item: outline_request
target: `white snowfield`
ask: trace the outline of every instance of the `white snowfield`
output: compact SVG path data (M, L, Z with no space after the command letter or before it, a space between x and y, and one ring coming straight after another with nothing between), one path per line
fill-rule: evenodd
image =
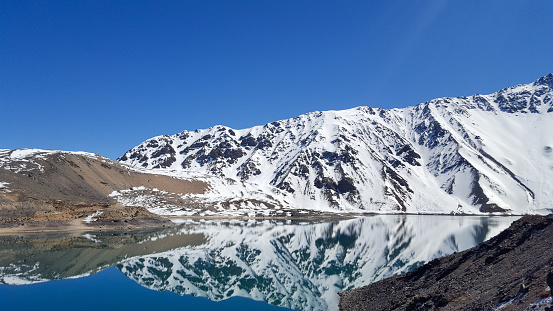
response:
M454 98L441 98L407 108L386 110L363 107L340 111L315 112L253 128L237 130L222 126L155 137L130 150L118 160L129 165L184 178L203 175L213 185L207 194L194 196L197 200L214 203L220 213L264 209L304 209L316 211L439 214L547 214L553 210L553 73L532 83L503 89L493 94ZM190 210L173 207L156 213L184 215Z

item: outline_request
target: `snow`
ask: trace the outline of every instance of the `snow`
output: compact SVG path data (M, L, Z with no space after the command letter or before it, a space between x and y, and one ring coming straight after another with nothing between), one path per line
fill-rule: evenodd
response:
M22 161L27 160L30 158L44 158L44 155L57 154L71 154L85 156L94 158L101 157L101 156L92 153L80 151L64 151L56 150L34 149L0 149L0 158L5 158L9 157L10 160Z
M546 310L546 308L551 306L553 303L553 297L546 297L548 298L543 298L538 300L534 303L529 306L534 307L530 310L538 310L539 307L543 308L543 310Z
M36 274L40 267L39 263L33 264L35 265L9 263L9 265L0 267L0 284L17 285L22 285L38 283L44 282L49 280Z
M40 281L34 280L29 280L25 278L21 277L17 275L8 275L10 276L5 276L1 279L4 284L11 285L23 285L39 283ZM41 282L44 282L48 280L46 280L42 280Z
M102 210L99 210L94 213L86 217L83 221L83 222L88 223L95 221L97 221L97 219L95 217L99 216L104 213L103 212Z
M55 155L59 155L63 156L71 154L75 155L84 156L105 162L110 160L104 157L91 153L79 151L64 151L54 150L32 149L0 149L0 169L6 169L17 173L37 170L44 173L44 167L40 162L48 160L47 156Z
M36 149L16 149L18 150L14 150L11 154L11 158L15 160L22 160L32 156L36 156L34 155L39 154L46 152L44 150Z
M387 110L362 107L339 111L312 112L296 117L246 129L234 130L223 126L154 137L127 152L122 162L136 172L159 174L190 180L200 180L209 184L209 190L202 194L179 194L182 199L191 202L190 206L172 206L162 197L172 195L163 191L141 187L113 192L110 196L127 205L148 207L154 213L171 216L214 215L239 216L266 216L283 215L292 210L311 210L319 212L454 214L488 214L481 209L486 204L504 209L500 214L546 214L553 211L553 138L549 133L553 133L553 92L547 84L534 83L511 87L492 94L467 97L437 99L411 107ZM92 153L28 149L0 150L0 168L21 172L43 169L40 161L48 154L74 154L109 161ZM340 183L354 186L353 190L339 187ZM157 157L162 149L165 153Z
M553 113L547 112L552 105L553 92L548 86L535 83L508 88L492 94L467 97L437 99L411 107L389 110L361 107L340 111L311 112L297 117L247 129L235 130L222 126L171 135L157 136L128 151L124 163L137 167L144 165L150 169L162 164L171 156L175 159L164 171L168 174L189 178L196 174L212 183L211 191L195 199L205 202L211 201L221 209L220 202L260 200L285 209L306 209L329 212L353 212L400 213L402 208L411 213L440 213L485 214L480 209L483 203L496 204L506 210L505 214L545 214L553 211L553 153L544 151L553 146ZM316 187L316 181L323 177L336 184L343 178L351 178L357 193L343 193L337 189L328 190ZM174 153L154 157L160 148L173 149ZM240 157L217 156L226 150L234 150ZM232 203L231 209L252 209L247 203L239 205ZM501 101L504 96L510 100L505 108ZM252 138L254 146L242 140L248 137ZM529 111L531 102L537 111ZM329 154L338 158L330 162ZM417 156L409 160L409 152ZM504 109L519 109L511 113ZM221 178L234 181L214 181ZM131 158L132 153L141 155Z
M96 240L96 236L88 233L84 234L82 236L87 239L93 241L95 243L101 243L101 241L97 239ZM92 217L91 220L86 223L90 223L88 222L93 221L95 220L92 220ZM100 215L96 215L93 217L98 216Z
M0 193L9 193L10 191L7 186L10 184L7 182L1 182L0 180Z

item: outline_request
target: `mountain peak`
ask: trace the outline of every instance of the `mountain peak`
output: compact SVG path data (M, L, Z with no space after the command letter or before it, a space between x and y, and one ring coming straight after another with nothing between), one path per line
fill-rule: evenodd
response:
M493 94L454 98L446 97L411 107L387 110L378 108L362 107L339 111L314 112L248 129L235 130L219 126L193 132L185 132L167 137L155 137L128 151L120 160L128 164L142 167L194 172L245 183L257 190L235 192L261 202L256 193L261 193L271 200L270 205L293 209L311 209L323 211L442 213L546 213L553 210L553 185L542 181L553 180L553 142L547 134L553 132L553 73L532 83L503 89ZM219 209L240 207L222 204Z
M534 85L543 85L553 88L553 73L551 73L535 81Z

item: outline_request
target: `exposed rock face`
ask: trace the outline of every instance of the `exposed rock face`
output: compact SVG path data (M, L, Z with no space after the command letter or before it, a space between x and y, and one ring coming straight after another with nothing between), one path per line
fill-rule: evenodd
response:
M553 309L553 299L551 292L553 281L553 253L551 249L553 242L553 215L547 216L526 216L515 222L507 229L495 237L471 249L432 261L425 265L406 274L392 277L361 288L348 291L340 294L340 310L549 310Z
M286 207L367 212L488 213L492 212L535 213L548 214L553 208L553 185L547 181L553 179L553 141L549 133L553 133L553 73L530 84L514 86L489 95L436 99L409 108L388 110L363 107L341 111L314 112L248 129L236 130L222 126L192 132L184 131L178 134L154 137L128 151L118 160L131 165L147 168L167 168L180 171L192 171L252 183Z

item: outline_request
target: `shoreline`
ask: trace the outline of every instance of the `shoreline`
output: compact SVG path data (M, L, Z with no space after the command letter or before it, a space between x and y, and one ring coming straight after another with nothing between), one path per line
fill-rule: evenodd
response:
M189 220L195 221L208 220L254 220L258 221L271 220L301 222L334 221L351 219L364 217L387 216L429 216L490 217L522 217L528 215L494 214L490 215L482 214L426 214L404 213L343 213L320 212L316 213L304 213L288 216L257 216L210 215L198 216L194 215L186 216L159 216L154 218L142 219L106 219L98 220L87 223L82 218L72 219L56 219L52 220L34 219L32 217L16 218L5 218L0 217L0 236L16 234L36 233L45 232L51 233L60 232L82 232L135 230L148 229L165 228L173 226L177 226Z

